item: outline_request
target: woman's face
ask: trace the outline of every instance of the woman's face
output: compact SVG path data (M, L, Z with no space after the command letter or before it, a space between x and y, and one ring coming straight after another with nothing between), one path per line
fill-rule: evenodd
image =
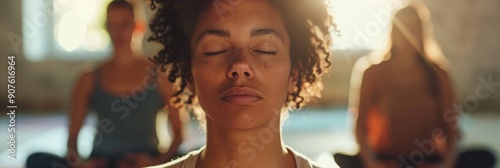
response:
M120 46L125 45L129 46L131 41L132 35L134 30L135 24L133 12L131 9L123 7L112 7L108 9L107 18L107 29L110 35L111 41L113 42L114 46Z
M290 40L279 12L275 9L265 0L247 0L230 8L233 10L227 10L211 7L201 15L200 20L191 39L192 60L191 68L193 79L189 87L197 96L201 107L206 113L207 121L218 126L234 129L247 129L262 126L271 121L273 117L280 115L280 111L286 100L288 93L292 91L295 83L291 77Z

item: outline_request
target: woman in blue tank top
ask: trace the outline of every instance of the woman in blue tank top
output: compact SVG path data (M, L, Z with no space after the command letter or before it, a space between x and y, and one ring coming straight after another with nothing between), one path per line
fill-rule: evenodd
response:
M107 21L106 25L114 48L113 54L111 59L92 72L85 73L78 79L72 95L68 145L68 153L65 159L47 154L38 153L29 157L26 167L141 167L161 163L171 159L175 154L182 141L181 130L181 122L179 111L174 107L167 105L173 92L172 86L169 82L158 76L152 63L146 59L134 53L131 47L131 41L135 26L133 7L125 1L112 1L107 8ZM97 115L96 132L92 152L89 159L82 160L77 151L77 138L88 111L95 111ZM168 151L164 154L158 151L159 142L156 133L156 119L157 113L164 108L168 113L169 122L173 128L173 141Z

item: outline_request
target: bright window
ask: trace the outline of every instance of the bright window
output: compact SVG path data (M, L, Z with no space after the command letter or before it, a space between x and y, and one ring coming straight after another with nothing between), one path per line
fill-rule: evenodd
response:
M111 50L109 37L105 29L105 9L110 0L46 0L42 1L38 0L23 0L23 25L24 51L27 58L32 61L37 61L47 59L82 60L97 59L101 59L109 55Z
M369 50L381 48L387 43L387 39L389 32L390 19L391 19L395 9L401 8L404 4L408 4L403 0L325 0L328 5L331 14L332 14L340 32L340 36L334 36L334 50Z

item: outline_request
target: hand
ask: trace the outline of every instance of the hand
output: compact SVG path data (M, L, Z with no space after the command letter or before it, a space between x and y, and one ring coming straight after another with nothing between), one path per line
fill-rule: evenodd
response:
M69 153L66 153L65 157L64 157L67 165L68 163L68 166L73 167L78 167L76 168L82 167L82 166L85 162L86 161L82 159L78 154L79 153L73 152L68 152Z

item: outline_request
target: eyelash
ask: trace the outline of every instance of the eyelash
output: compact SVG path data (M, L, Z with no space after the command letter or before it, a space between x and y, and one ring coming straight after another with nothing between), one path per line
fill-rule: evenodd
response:
M277 51L268 51L256 50L252 50L255 52L267 55L277 55Z
M261 54L270 55L277 55L277 51L267 51L257 50L253 50L253 51ZM222 51L213 52L209 52L203 53L207 56L213 56L225 53L229 51L230 50L224 50Z
M207 56L213 56L217 55L222 54L229 51L230 50L225 50L221 51L213 52L209 52L203 53Z

